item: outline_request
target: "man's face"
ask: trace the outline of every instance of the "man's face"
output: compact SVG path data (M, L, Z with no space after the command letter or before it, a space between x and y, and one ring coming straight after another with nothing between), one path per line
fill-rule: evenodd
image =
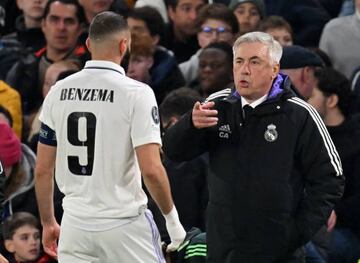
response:
M141 35L146 35L150 37L151 37L150 31L149 30L144 21L139 19L135 19L131 17L129 17L128 19L127 17L127 22L132 33L138 34Z
M153 58L151 57L142 56L138 55L131 55L130 58L128 66L127 75L128 77L132 78L141 82L148 83L150 76L149 71L150 69L153 64Z
M175 28L182 34L186 36L191 36L196 34L196 30L195 21L197 17L199 9L205 4L203 0L178 0L178 3L174 11L171 7L168 8L168 12L169 16L173 23Z
M255 42L253 43L244 43L239 46L235 52L233 68L234 82L238 93L250 102L257 100L269 92L273 81L279 70L279 64L272 61L269 55L267 46L259 42Z
M249 32L256 31L259 25L261 18L260 14L256 6L252 3L250 3L246 2L246 3L239 4L234 11L234 13L237 18L239 25L240 34L244 34Z
M40 233L38 229L33 226L28 225L24 225L16 230L11 240L6 240L5 243L6 247L10 252L14 253L16 261L22 262L26 262L35 260L39 256L40 250Z
M232 45L234 41L234 36L232 32L231 26L226 23L223 21L215 19L207 19L201 26L201 31L197 34L199 46L203 48L210 44L210 43L217 42L226 42Z
M47 16L42 22L42 29L44 33L47 43L47 48L55 50L59 52L64 52L69 51L74 48L77 42L79 36L81 32L81 27L76 15L77 10L75 5L69 4L65 4L58 2L53 2L50 7L49 12Z
M327 103L327 98L321 90L316 85L313 89L311 94L307 102L313 106L318 112L322 119L324 119L326 115L327 109L326 105Z
M289 76L290 79L292 84L299 92L304 98L306 100L309 98L315 85L316 81L314 74L315 69L314 68L309 66L304 66L306 67L291 69L285 69L281 70L284 74Z
M152 43L155 47L159 41L159 37L158 35L152 36L150 31L145 22L145 21L139 19L135 19L130 17L126 19L129 26L131 33L148 37L152 39Z
M17 0L17 4L20 10L21 8L22 12L23 10L24 16L27 16L33 19L41 19L41 18L43 15L45 6L48 1L49 0Z
M83 6L85 13L89 13L93 15L95 15L101 12L109 10L113 0L78 0L81 6Z
M201 87L206 95L210 95L210 94L225 88L232 80L231 69L231 62L224 51L214 48L209 48L202 51L199 57L199 78Z
M284 47L293 45L293 42L292 37L289 31L285 28L273 28L269 29L265 32L273 36L275 40L276 40Z

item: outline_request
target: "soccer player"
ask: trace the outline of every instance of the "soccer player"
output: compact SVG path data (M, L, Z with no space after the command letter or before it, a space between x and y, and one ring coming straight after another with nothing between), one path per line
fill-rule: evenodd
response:
M154 93L150 87L126 77L123 67L119 66L130 44L130 33L127 23L120 15L110 12L103 12L96 16L90 26L87 46L92 55L92 60L87 62L83 70L57 83L50 91L45 100L40 118L42 125L39 138L36 172L36 191L43 228L43 244L46 252L53 256L58 256L59 262L165 262L160 247L159 233L147 207L147 198L141 187L141 173L148 189L164 215L171 242L167 250L175 250L184 239L185 233L172 200L168 180L160 159L160 121ZM53 172L56 167L55 176L60 189L65 195L63 202L64 214L61 224L61 232L58 248L56 242L59 236L60 228L54 217L52 202L53 186Z

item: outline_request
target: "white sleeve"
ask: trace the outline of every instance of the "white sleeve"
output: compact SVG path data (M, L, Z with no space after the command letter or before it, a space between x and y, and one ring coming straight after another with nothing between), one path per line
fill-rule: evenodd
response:
M152 143L156 143L161 145L160 126L160 117L155 97L153 91L150 87L146 86L146 88L141 90L138 94L136 101L134 102L134 106L132 114L131 127L131 137L134 148L141 145Z

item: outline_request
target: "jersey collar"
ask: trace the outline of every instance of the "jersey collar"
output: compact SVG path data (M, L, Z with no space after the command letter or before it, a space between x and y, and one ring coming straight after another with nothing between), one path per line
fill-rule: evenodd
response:
M125 76L125 70L119 65L115 63L110 61L98 60L91 60L86 62L84 69L97 69L110 70L115 71Z

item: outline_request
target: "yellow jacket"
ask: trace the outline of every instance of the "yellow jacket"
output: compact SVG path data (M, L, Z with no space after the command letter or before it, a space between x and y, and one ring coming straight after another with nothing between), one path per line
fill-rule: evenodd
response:
M13 130L21 140L22 130L22 118L21 99L20 95L16 90L12 88L7 84L4 81L0 80L0 105L1 105L8 110L11 115L13 119Z

